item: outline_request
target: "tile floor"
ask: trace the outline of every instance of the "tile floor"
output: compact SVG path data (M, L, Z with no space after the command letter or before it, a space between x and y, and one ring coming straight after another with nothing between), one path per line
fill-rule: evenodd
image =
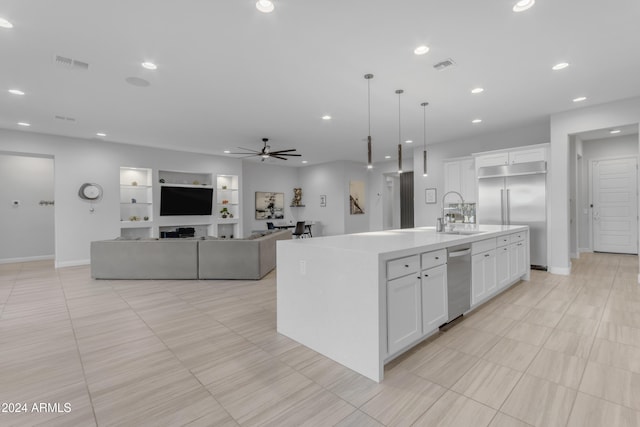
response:
M383 384L375 383L276 333L275 271L260 281L92 281L87 267L54 269L49 261L0 265L0 403L27 403L27 413L0 412L0 425L88 426L92 425L155 426L264 426L312 425L323 426L605 426L640 426L640 289L637 284L638 257L589 253L575 262L571 276L556 276L534 270L531 282L520 283L474 312L449 331L440 334L387 365ZM34 403L60 404L42 412L32 412ZM71 412L64 412L64 403L70 403Z

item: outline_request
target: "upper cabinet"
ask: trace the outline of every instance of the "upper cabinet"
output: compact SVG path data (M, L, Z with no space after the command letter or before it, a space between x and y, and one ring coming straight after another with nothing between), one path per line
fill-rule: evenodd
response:
M491 166L507 165L537 161L547 161L547 144L542 145L529 146L516 149L504 150L481 153L477 153L475 159L476 168Z
M448 160L444 162L444 192L455 191L460 193L466 202L476 202L476 176L473 158L463 158L465 159Z

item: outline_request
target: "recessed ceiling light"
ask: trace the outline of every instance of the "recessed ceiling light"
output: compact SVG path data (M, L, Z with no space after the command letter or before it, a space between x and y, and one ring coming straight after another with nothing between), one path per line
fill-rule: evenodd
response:
M413 140L406 140L405 143L409 144L413 143Z
M25 92L22 91L17 89L9 89L8 92L14 95L21 95L19 96L25 95Z
M573 102L581 102L586 100L587 98L583 96L575 98L574 97Z
M326 120L331 120L332 117L329 115L325 115L321 117L323 118L321 119Z
M231 153L230 150L224 150L225 155L226 154L230 154Z
M158 68L156 64L151 62L144 62L141 64L143 68L150 70L155 70Z
M106 133L101 132L97 132L99 133L96 133L96 136L102 137L106 137Z
M302 162L303 164L307 164L309 162L307 160L303 160Z
M414 54L417 55L423 55L429 52L430 48L428 46L424 45L420 45L414 49Z
M260 11L264 13L272 13L275 7L272 1L268 0L258 0L256 3L256 8Z
M32 125L31 124L26 122L18 122L17 124L20 126L28 127Z
M535 0L519 0L513 7L513 11L516 12L521 12L526 10L530 8L535 4Z
M390 155L386 155L385 158L385 159L389 159L392 157Z
M563 62L557 64L552 67L552 70L557 71L557 70L561 70L568 67L569 65L569 63Z
M483 88L479 87L472 89L471 92L473 94L478 94L483 92L484 90Z
M0 17L0 27L4 28L9 29L13 28L13 24L11 22L4 18Z
M621 132L621 130L617 129L613 130L612 131L611 129L610 134L617 134Z
M477 124L482 122L482 119L476 119L472 120L472 122L473 124Z

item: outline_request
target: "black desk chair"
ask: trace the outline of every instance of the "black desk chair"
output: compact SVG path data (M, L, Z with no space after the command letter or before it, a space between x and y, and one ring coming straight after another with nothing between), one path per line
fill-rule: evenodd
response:
M267 223L268 230L271 230L275 229L273 222L267 222L266 225Z
M306 233L307 235L305 228L305 222L303 221L298 221L292 234L292 236L294 236L298 238L302 238Z

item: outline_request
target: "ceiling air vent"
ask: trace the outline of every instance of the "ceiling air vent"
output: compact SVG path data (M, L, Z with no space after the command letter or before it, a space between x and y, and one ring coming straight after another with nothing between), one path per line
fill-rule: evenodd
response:
M61 66L65 68L83 70L88 70L89 64L85 62L66 57L61 56L57 54L54 58L54 63L59 66Z
M438 63L433 66L436 70L440 71L453 66L455 65L455 62L450 58L447 59Z
M59 115L54 115L55 119L63 121L74 122L76 121L76 119L72 117L65 116Z

